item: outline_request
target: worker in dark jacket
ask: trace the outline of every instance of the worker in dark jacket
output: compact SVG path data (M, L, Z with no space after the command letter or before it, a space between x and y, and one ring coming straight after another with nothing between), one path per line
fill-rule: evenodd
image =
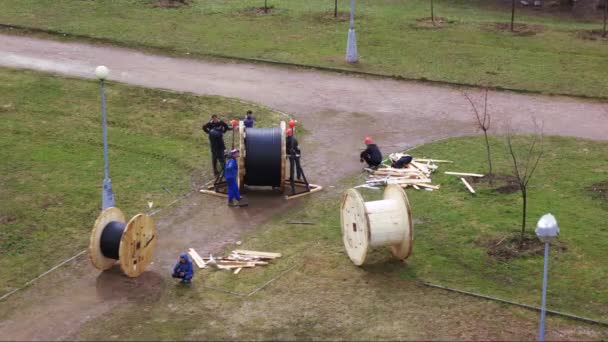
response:
M252 128L254 125L254 121L253 114L251 110L248 110L246 114L246 117L244 121L243 122L245 127L248 128Z
M381 164L382 160L382 155L377 145L373 143L373 141L370 137L366 137L364 142L367 147L360 155L360 163L365 161L368 165L368 167L375 169Z
M297 139L293 135L293 129L289 128L286 132L287 137L286 138L286 152L289 158L290 162L290 176L289 181L293 180L294 172L294 167L297 175L297 180L300 180L302 176L302 171L300 163L300 159L301 151L300 151Z
M391 167L394 168L400 168L398 169L409 167L409 164L412 162L413 158L412 156L408 154L394 153L389 156L389 157L391 161Z
M237 160L240 156L240 151L237 149L235 149L230 152L230 157L226 163L225 174L226 183L228 188L228 206L233 207L246 206L247 204L243 201L241 197L237 179L238 177L238 164ZM236 203L234 202L236 199Z
M188 254L186 253L182 253L178 262L174 267L172 277L175 278L181 279L181 283L185 284L189 284L191 282L194 272L193 268L192 263Z
M212 161L212 166L215 177L219 174L220 170L223 169L225 158L225 146L223 137L225 132L231 129L225 122L218 118L218 116L214 114L208 122L202 126L203 131L208 134L209 138L211 151ZM217 163L219 163L221 169L218 171Z

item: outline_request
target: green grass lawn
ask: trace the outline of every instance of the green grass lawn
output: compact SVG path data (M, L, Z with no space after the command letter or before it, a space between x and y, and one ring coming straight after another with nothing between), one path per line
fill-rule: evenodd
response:
M0 69L0 160L0 294L17 287L88 245L90 230L100 209L103 166L99 85L95 82L62 78L38 73ZM155 208L163 207L201 182L203 176L209 176L208 140L200 129L201 123L213 113L220 113L227 118L241 118L249 107L256 113L260 124L276 123L278 114L267 109L236 100L217 97L200 97L156 90L151 90L109 83L106 88L110 153L110 172L117 204L128 217L147 209L147 200L153 201Z
M326 0L295 1L281 0L268 1L275 8L268 15L251 12L249 8L263 5L263 1L192 0L192 6L176 9L162 9L153 6L154 0L120 1L103 0L93 1L69 0L0 0L0 23L46 29L110 40L122 45L157 48L180 55L218 55L252 58L355 70L414 78L511 88L543 92L608 97L608 79L600 71L608 68L608 44L606 40L591 41L578 38L577 31L601 28L600 22L580 22L564 16L536 15L529 9L518 14L517 21L542 25L542 31L532 35L513 34L494 30L494 23L508 21L510 16L507 9L482 5L472 0L436 1L436 14L452 21L443 29L419 28L416 19L429 16L427 0L357 0L356 26L361 63L355 66L345 65L344 60L348 21L344 15L338 21L332 17L333 2ZM348 1L339 0L340 12L348 11Z
M341 237L339 214L340 196L348 187L362 183L363 175L345 179L330 191L323 191L304 200L304 205L285 212L248 236L240 248L280 252L284 255L270 266L244 270L237 275L224 271L198 270L192 288L183 288L166 278L167 290L158 290L87 325L77 338L94 339L279 339L343 339L347 340L404 339L526 340L535 338L538 314L508 306L496 309L491 302L426 288L417 281L425 281L533 305L540 306L543 260L541 254L502 260L492 257L478 241L509 236L519 231L521 201L518 193L500 194L485 183L474 183L478 195L471 195L457 177L444 175L442 171L485 172L483 137L465 137L445 140L412 149L413 155L455 160L455 164L442 164L432 181L441 185L441 190L432 192L407 189L415 222L415 242L412 256L404 263L393 260L388 247L374 249L363 267L355 267L346 256ZM549 274L548 308L607 321L608 286L605 281L608 271L604 256L608 242L608 204L586 190L588 186L608 179L608 143L557 137L545 137L546 154L530 184L529 235L533 235L536 220L548 211L556 215L561 231L558 244L551 251ZM606 339L608 331L571 321L550 318L547 330L553 339ZM499 174L508 174L511 170L502 137L493 137L494 165ZM239 298L214 290L209 287L246 294L280 275L279 279L252 297ZM364 190L366 201L378 199L380 192ZM291 220L315 222L312 226L286 225Z

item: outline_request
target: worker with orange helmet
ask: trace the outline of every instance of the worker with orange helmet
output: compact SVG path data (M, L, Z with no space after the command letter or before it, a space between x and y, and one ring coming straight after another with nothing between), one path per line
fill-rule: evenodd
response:
M299 148L298 142L293 133L293 128L289 128L286 132L286 152L289 158L290 162L290 176L289 181L293 180L294 172L294 167L297 175L297 180L300 180L302 176L301 171L300 160L300 156L301 152Z
M382 160L382 154L380 150L377 145L373 143L372 137L366 137L364 140L366 147L366 149L360 153L360 162L366 162L370 168L375 169L381 164Z

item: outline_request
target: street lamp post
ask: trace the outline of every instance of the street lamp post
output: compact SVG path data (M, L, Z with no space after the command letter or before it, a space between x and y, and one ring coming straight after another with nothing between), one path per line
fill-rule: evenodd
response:
M348 33L347 47L346 56L346 63L358 63L358 58L356 42L356 36L354 26L354 0L351 0L350 13L350 25Z
M109 73L109 69L103 65L96 67L95 72L96 77L100 80L101 92L102 127L103 135L104 170L104 177L102 195L102 209L106 209L110 207L114 207L114 197L112 189L112 184L109 175L108 147L107 140L106 108L105 107L105 98L104 81L107 77Z
M544 249L544 263L543 276L541 314L538 336L538 341L543 342L545 339L545 327L546 305L547 278L548 270L549 243L559 235L559 229L555 217L551 214L545 214L539 220L535 232L538 238L545 244Z

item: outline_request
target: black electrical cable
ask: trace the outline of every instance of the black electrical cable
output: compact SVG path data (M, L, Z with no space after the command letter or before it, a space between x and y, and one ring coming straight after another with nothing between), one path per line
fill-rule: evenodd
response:
M271 186L276 187L281 186L282 178L281 166L282 162L281 157L282 139L281 128L247 128L245 141L246 149L246 154L245 161L246 169L245 184L255 186Z
M119 259L119 251L120 243L126 224L122 222L112 221L105 226L101 236L100 243L100 247L103 255L108 258L115 259Z

